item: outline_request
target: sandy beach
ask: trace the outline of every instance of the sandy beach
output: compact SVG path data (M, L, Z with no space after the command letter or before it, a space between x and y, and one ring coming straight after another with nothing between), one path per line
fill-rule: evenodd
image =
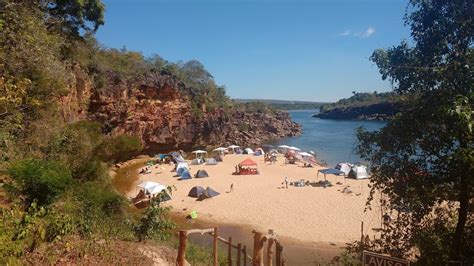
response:
M209 219L217 222L247 225L259 230L266 231L271 228L279 235L303 241L344 243L360 238L361 221L364 221L364 231L369 232L380 225L380 211L376 208L372 211L364 212L365 204L369 192L368 180L345 179L341 176L327 175L327 179L335 186L326 188L309 186L301 187L289 186L287 190L282 184L285 176L292 182L302 179L313 181L324 180L322 173L317 180L317 170L322 167L304 168L300 165L285 165L283 156L279 156L275 164L264 163L264 156L240 155L231 155L224 156L224 161L215 166L203 165L192 165L190 171L193 176L198 170L203 169L207 171L211 177L179 181L172 170L174 165L163 165L153 166L151 174L140 175L137 183L143 181L152 181L177 188L172 195L172 199L164 204L173 207L173 211L179 211L187 213L193 210L197 211L200 219ZM258 163L259 175L248 175L244 176L232 175L237 164L247 158L250 158ZM193 186L211 187L222 194L213 198L202 201L186 196ZM348 185L353 192L348 194L341 192ZM132 189L127 196L132 196L137 193L138 189ZM232 192L228 192L232 183L234 188Z

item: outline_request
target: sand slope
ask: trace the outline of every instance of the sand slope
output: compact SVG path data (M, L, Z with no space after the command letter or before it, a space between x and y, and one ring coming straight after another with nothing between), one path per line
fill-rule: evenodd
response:
M154 167L151 174L141 175L139 180L152 181L176 187L171 200L165 204L172 206L176 211L182 211L185 207L188 211L196 210L201 218L206 218L225 223L235 223L249 225L257 229L264 231L271 228L278 234L304 241L319 242L345 242L360 239L360 223L364 221L364 231L368 232L370 228L380 226L380 211L363 212L369 190L368 186L368 180L353 180L331 175L326 176L335 186L329 188L315 187L310 186L282 188L282 183L286 175L291 182L301 179L316 181L316 177L318 168L306 168L296 165L284 165L284 157L279 157L275 165L265 164L262 156L236 155L226 155L222 163L215 166L200 165L191 167L192 176L201 168L209 172L210 178L204 178L179 181L172 170L173 165L163 165ZM232 175L236 164L246 158L250 158L257 162L260 175L248 176L240 176ZM197 185L205 187L209 186L222 194L218 196L201 202L187 196L190 189ZM353 193L345 194L337 190L342 190L346 186L350 186ZM229 193L230 184L234 184L234 191ZM339 180L343 185L335 185ZM320 173L319 181L324 179ZM136 190L129 193L131 195L137 192Z

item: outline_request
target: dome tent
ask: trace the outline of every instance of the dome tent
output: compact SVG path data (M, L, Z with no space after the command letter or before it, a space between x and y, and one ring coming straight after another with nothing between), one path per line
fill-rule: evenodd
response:
M197 186L193 187L189 192L188 195L189 197L198 198L203 192L204 194L205 189L203 187L199 186Z
M176 167L176 172L178 176L181 176L184 171L189 171L189 167L187 163L183 162L182 163L178 163Z
M202 178L209 177L208 173L204 170L198 170L198 171L195 176L195 178Z
M357 166L353 166L349 174L350 179L351 178L358 179L365 179L369 178L367 170L367 167L362 165L355 165Z
M187 171L187 170L183 172L181 176L178 180L183 180L192 179L192 177L189 171Z
M199 196L197 200L200 201L220 195L220 193L216 191L209 187L207 187L205 191Z
M217 165L217 161L213 158L212 158L208 159L208 160L206 164L207 165Z

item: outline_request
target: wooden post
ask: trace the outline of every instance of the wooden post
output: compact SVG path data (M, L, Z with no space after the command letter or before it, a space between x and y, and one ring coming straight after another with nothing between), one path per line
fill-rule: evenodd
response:
M276 244L276 266L281 266L282 264L281 258L282 248L281 244L278 241Z
M185 265L185 257L187 241L187 232L185 231L179 231L179 244L177 260L177 264L178 266L182 266Z
M243 248L243 259L244 257L243 262L244 266L248 265L247 264L247 254L246 245L244 245Z
M218 229L216 226L214 229L214 233L213 238L214 236L213 243L213 265L216 266L218 265Z
M262 233L255 231L254 232L254 241L253 260L253 266L263 266L263 258L262 260L263 254L263 237Z
M239 243L237 247L237 266L240 266L241 264L241 243Z
M273 262L273 247L274 239L270 238L268 243L267 250L267 264L268 266L272 266Z
M231 266L232 266L232 237L229 237L228 250L228 265Z
M361 242L360 246L361 244L361 250L360 259L362 262L363 258L364 242L364 236L363 231L364 227L363 229L364 222L362 220L361 223Z

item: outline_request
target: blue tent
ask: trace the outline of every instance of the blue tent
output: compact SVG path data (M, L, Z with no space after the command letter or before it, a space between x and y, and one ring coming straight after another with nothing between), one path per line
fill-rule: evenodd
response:
M323 173L324 175L325 180L326 180L326 176L327 174L338 175L338 176L343 175L345 180L346 176L345 172L342 171L337 169L330 168L328 169L324 169L318 170L317 178L318 176L319 178L319 173Z
M181 178L179 178L179 180L183 180L192 179L192 177L190 173L188 172L190 171L185 171L181 174Z

